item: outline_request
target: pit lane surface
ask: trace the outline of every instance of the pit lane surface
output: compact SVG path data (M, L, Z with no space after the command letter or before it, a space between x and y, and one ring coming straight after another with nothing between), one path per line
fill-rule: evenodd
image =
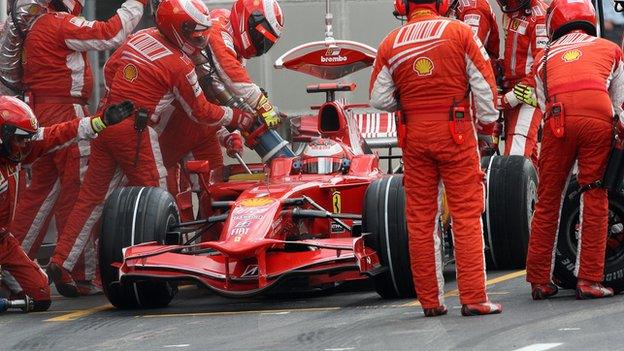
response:
M299 294L240 300L225 299L193 287L184 287L168 308L144 311L118 311L113 309L102 295L78 299L67 299L56 296L50 312L29 314L9 313L0 316L0 350L273 350L310 350L333 351L368 350L520 350L524 351L561 350L618 350L624 343L621 320L624 313L624 296L620 295L610 299L591 301L575 301L572 291L564 291L549 301L532 302L522 271L489 273L489 289L492 300L503 303L505 310L502 315L482 317L461 317L452 271L447 274L447 303L449 315L437 318L424 318L421 309L414 300L383 301L363 283L328 294Z

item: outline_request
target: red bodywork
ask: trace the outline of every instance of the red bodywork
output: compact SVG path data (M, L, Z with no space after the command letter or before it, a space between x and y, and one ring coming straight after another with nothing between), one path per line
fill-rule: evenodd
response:
M203 190L200 198L202 218L227 213L227 220L211 228L214 240L208 240L211 234L204 234L202 242L190 245L163 245L155 243L145 243L124 249L124 261L120 267L120 280L165 279L179 281L197 281L217 292L227 296L248 296L262 293L291 277L304 277L296 282L306 288L333 286L339 282L366 278L383 270L375 251L366 246L359 219L342 219L351 230L347 230L329 218L302 217L296 212L302 210L318 210L320 206L329 213L362 215L365 191L370 183L383 175L379 168L379 159L376 154L366 153L367 147L352 109L363 105L347 105L340 101L329 101L319 107L317 116L301 118L299 138L320 136L337 141L351 152L349 170L328 175L302 174L296 167L297 158L276 158L266 165L261 164L249 165L255 174L252 178L244 174L239 166L228 166L221 172L213 172L210 180L201 175L202 166L197 164L192 167L199 171ZM319 44L315 52L310 44L302 45L299 56L295 48L279 59L285 68L301 68L301 72L320 76L324 74L318 64L319 55L331 54L335 57L354 54L358 44L350 42L344 51ZM342 73L334 60L328 60L326 75L336 78L371 65L375 53L362 46L354 61L349 57ZM307 87L312 92L326 91L321 89L332 88L332 84ZM355 85L334 85L342 90L353 90ZM306 60L316 61L313 70ZM227 204L215 208L214 203Z

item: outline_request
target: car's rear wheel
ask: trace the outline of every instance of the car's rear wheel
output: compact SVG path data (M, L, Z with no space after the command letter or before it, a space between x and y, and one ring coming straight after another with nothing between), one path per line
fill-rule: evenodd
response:
M533 165L529 160L522 156L493 156L482 158L482 167L486 173L486 210L483 216L487 266L491 269L518 269L525 267L531 221L537 198L537 174Z
M128 283L119 282L119 274L118 265L122 263L122 249L137 244L154 241L164 244L167 238L166 233L171 226L179 223L179 214L173 197L166 191L160 188L138 187L128 187L115 190L109 197L104 207L102 218L102 228L100 236L99 257L103 289L106 296L115 307L122 309L149 308L164 307L168 305L177 292L177 287L169 282L155 281L140 281Z
M580 232L580 195L576 192L580 189L577 180L573 179L568 186L562 209L557 242L557 253L555 262L554 277L557 283L564 288L573 288L577 285L574 273L578 248L578 239ZM609 213L608 222L607 245L605 256L604 283L618 291L624 290L624 194L613 190L609 195Z
M402 175L395 175L382 178L371 183L366 192L364 206L363 233L371 233L365 237L367 246L375 249L383 266L387 268L386 271L373 277L374 287L380 296L387 299L404 298L412 298L416 296L412 275L408 245L408 233L405 218L405 194Z

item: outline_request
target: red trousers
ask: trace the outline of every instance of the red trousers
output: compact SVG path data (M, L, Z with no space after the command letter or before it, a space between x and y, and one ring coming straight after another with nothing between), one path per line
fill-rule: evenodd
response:
M532 222L527 261L527 281L533 283L547 283L551 282L556 250L556 241L562 202L566 192L566 185L576 160L578 160L578 179L580 187L602 179L611 147L613 128L609 117L602 119L567 115L565 125L565 136L556 139L546 121L539 161L539 171L538 200ZM579 278L594 281L603 281L603 275L608 223L608 199L606 190L597 188L582 193L580 203L581 221L579 243L575 274Z
M123 176L127 177L127 186L142 186L165 187L167 174L162 159L156 131L150 127L146 128L142 133L138 134L134 128L134 118L129 118L118 124L107 128L91 143L91 154L87 171L77 199L64 229L59 239L52 261L70 271L74 268L79 257L84 250L89 237L95 234L93 230L99 222L105 200L113 190L121 185Z
M89 141L81 141L76 144L39 158L30 168L31 181L28 187L24 188L19 195L18 203L14 218L10 225L10 230L21 243L23 248L31 258L35 258L48 231L49 225L53 218L56 225L56 232L61 234L80 188L81 181L86 171L88 158L90 151ZM34 109L35 114L43 127L45 127L83 117L88 114L86 107L76 104L36 104ZM82 255L79 259L79 263L72 274L76 280L91 280L95 278L96 259L93 242L88 242L86 255Z
M406 211L412 272L418 298L424 308L431 308L444 304L441 245L441 233L438 224L438 218L442 211L442 200L445 190L452 219L457 276L460 298L462 304L487 302L483 234L481 215L484 209L484 175L480 167L480 161L475 132L467 133L465 142L459 145L454 142L450 133L447 120L449 116L441 116L441 121L408 121L407 130L407 147L402 151L405 171L404 182L406 194Z
M28 257L21 247L18 241L10 234L0 230L0 266L2 266L3 283L10 289L12 293L18 295L23 294L27 295L36 301L50 301L50 291L46 274L42 271L40 267Z
M523 155L528 158L536 165L538 160L538 150L537 146L538 140L538 131L542 118L542 113L540 110L525 104L521 104L512 109L505 111L504 115L505 119L505 155Z

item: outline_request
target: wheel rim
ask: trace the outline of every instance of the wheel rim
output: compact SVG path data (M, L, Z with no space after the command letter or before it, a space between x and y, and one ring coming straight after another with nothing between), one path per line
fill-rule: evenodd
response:
M609 213L608 228L605 258L605 270L610 271L624 265L624 205L614 201L609 201ZM576 208L573 214L565 225L566 235L564 236L565 244L575 258L578 253L578 238L580 234L580 222L579 218L580 208Z

